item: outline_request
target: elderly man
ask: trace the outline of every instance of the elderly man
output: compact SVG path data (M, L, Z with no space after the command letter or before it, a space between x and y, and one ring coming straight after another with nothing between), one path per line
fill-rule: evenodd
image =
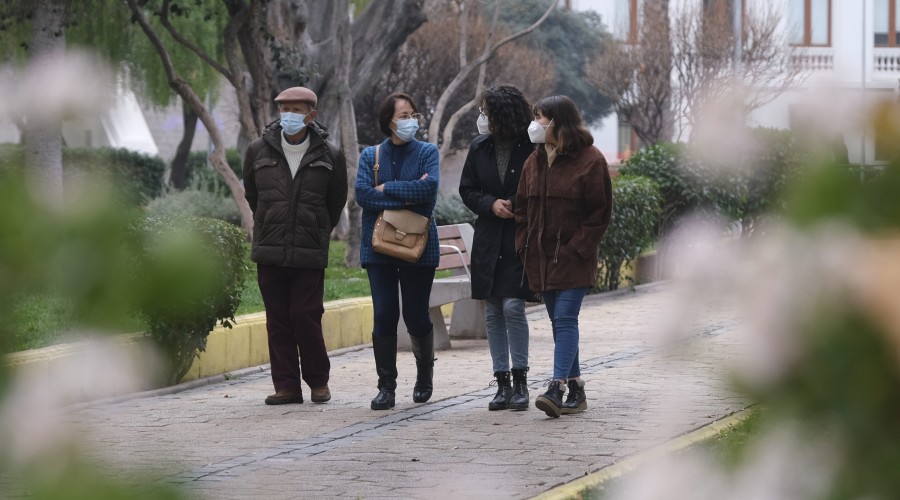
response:
M324 310L324 270L327 266L330 234L338 221L347 198L347 171L345 157L340 149L327 141L328 131L315 121L317 97L313 91L303 87L292 87L280 93L275 99L280 113L280 120L269 125L261 136L249 145L243 164L245 195L253 212L254 224L251 259L257 263L259 287L265 304L272 379L276 392L264 401L271 405L303 403L301 379L309 385L313 403L325 403L332 397L328 387L330 364L324 341L321 320Z

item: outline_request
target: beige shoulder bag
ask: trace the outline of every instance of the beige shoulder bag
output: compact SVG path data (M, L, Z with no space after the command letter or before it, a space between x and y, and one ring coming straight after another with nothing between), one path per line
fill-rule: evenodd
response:
M375 223L372 239L372 245L375 252L409 262L417 262L421 257L427 244L430 219L409 210L401 209L382 210ZM377 145L375 153L374 174L374 185L378 186L378 178L380 145Z

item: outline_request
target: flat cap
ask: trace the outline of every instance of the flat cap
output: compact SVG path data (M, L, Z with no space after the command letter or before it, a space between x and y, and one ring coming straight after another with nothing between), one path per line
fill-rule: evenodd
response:
M299 87L293 87L286 89L279 94L274 100L276 103L285 102L306 102L313 106L317 105L317 97L314 92L307 88L297 86Z

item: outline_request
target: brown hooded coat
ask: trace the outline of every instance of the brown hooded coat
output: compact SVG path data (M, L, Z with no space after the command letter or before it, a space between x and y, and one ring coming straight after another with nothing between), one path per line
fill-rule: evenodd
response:
M599 243L609 225L612 209L612 196L611 181L606 160L596 147L588 146L572 154L555 156L551 167L544 147L538 147L525 162L517 192L515 205L516 233L516 252L523 264L531 290L538 292L596 286L597 279Z

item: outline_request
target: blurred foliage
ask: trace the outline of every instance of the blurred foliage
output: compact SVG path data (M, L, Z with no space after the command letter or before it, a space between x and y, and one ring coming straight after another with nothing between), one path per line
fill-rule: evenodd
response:
M115 186L115 194L118 199L135 208L160 195L163 185L162 180L166 166L160 158L122 148L63 148L63 167L67 189L81 181L91 184L95 178L113 182ZM12 144L0 144L0 169L4 165L22 165L24 158L23 146Z
M801 422L804 430L811 439L824 439L835 448L832 454L836 469L829 478L831 489L827 498L837 500L864 498L898 498L900 491L900 426L900 358L898 354L900 319L896 313L900 308L900 278L897 240L900 230L900 106L893 103L878 108L871 123L872 132L893 146L887 153L890 160L877 175L861 175L860 171L825 162L811 165L789 183L785 217L800 232L814 234L823 227L841 226L861 234L858 251L874 250L860 256L861 262L845 262L856 271L829 268L821 286L803 287L803 298L793 299L806 313L795 321L791 342L799 344L792 349L794 355L771 384L753 389L752 395L772 409L773 419Z
M617 175L612 181L613 193L613 210L609 228L600 243L599 253L603 271L598 287L605 290L614 290L618 288L621 278L620 274L622 267L638 257L646 249L654 243L655 227L661 209L662 199L659 189L654 181L646 177Z
M452 194L448 196L439 195L434 208L433 215L437 225L448 225L465 223L474 224L477 217L471 210L467 208L458 194Z
M177 383L187 372L197 354L205 349L208 333L219 323L230 328L241 299L246 271L244 260L244 235L240 228L220 220L196 217L148 217L133 225L130 240L137 281L145 284L140 301L140 309L147 322L147 334L156 340L168 358L169 370L165 375L169 384ZM191 276L189 282L183 276Z
M122 205L113 184L102 174L92 175L90 184L67 190L67 200L36 201L21 174L21 167L8 157L3 157L0 172L0 319L0 354L9 352L16 330L13 309L22 305L21 297L53 296L67 307L73 330L90 331L97 335L119 333L116 329L150 294L146 284L134 279L131 254L124 241L128 224L138 213ZM105 475L70 447L76 436L63 436L57 431L41 428L53 434L53 439L42 441L43 445L27 441L33 455L27 455L10 444L24 441L11 439L9 435L22 430L8 427L12 412L0 412L0 491L0 497L23 497L43 499L68 499L91 498L117 499L134 498L136 494L149 499L173 499L182 497L172 486L124 484ZM6 362L0 365L0 400L4 402L9 382ZM189 284L196 275L194 269L186 268L176 278ZM43 401L53 392L49 387L33 391ZM43 424L55 419L49 415L41 415Z

